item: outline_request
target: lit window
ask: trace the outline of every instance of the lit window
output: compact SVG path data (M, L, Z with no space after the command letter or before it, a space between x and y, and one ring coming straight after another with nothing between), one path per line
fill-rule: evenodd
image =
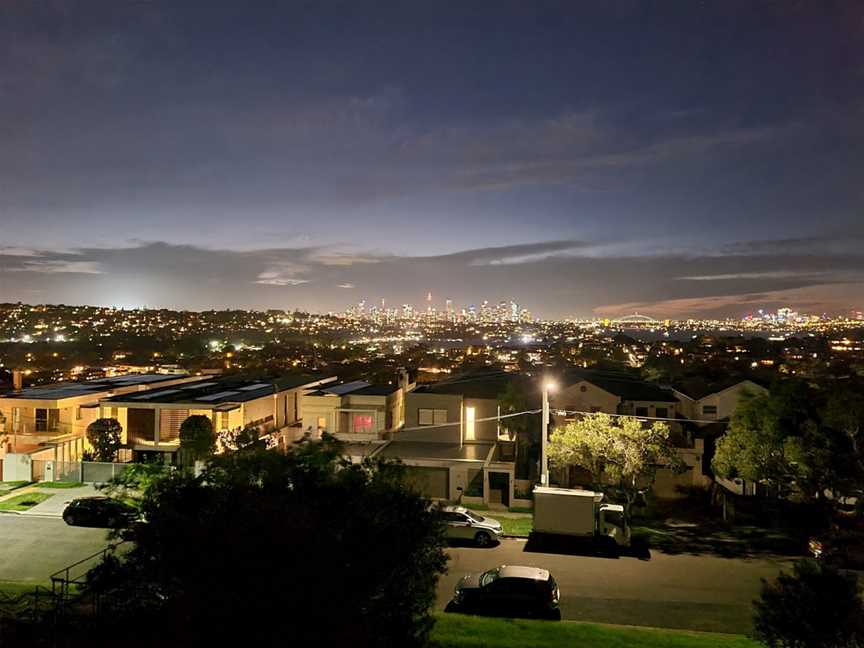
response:
M361 433L368 434L373 432L373 416L364 414L362 415L356 413L353 417L353 433Z
M327 426L327 419L325 416L321 416L317 418L317 427L319 431L322 430L326 430Z
M475 440L475 425L476 411L475 407L465 407L465 440Z

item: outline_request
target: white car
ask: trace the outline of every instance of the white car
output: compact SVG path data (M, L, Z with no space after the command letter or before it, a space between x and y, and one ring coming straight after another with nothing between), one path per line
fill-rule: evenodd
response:
M478 546L484 547L500 540L503 533L502 524L494 519L481 516L463 506L443 506L440 511L447 526L447 539L470 540Z

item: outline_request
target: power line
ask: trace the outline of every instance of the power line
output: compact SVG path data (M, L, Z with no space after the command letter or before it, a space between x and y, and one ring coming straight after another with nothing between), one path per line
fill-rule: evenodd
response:
M538 409L534 410L527 410L519 412L475 419L475 423L501 420L518 416L533 414L539 414L543 410ZM411 431L427 430L431 429L462 425L463 421L458 421L439 424L414 426L415 427L404 428L397 430L397 434L402 432Z
M557 414L562 415L583 414L581 415L602 414L612 417L621 418L619 417L634 418L641 420L645 420L668 421L682 423L688 422L697 423L724 423L724 421L699 419L662 417L657 417L637 415L627 414L612 414L604 412L592 412L576 410L552 410Z

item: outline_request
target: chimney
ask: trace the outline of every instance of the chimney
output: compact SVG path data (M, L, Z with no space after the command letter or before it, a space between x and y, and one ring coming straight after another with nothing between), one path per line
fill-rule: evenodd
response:
M12 371L12 375L13 389L17 391L23 389L23 372L17 369Z

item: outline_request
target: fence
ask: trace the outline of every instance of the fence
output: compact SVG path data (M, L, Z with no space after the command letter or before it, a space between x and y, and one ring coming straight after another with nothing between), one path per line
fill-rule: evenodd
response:
M132 464L124 463L90 462L82 462L81 467L81 481L87 483L105 483L126 471Z
M30 480L38 482L44 481L67 482L104 483L121 474L132 464L128 463L106 462L65 462L46 460L32 460L30 470Z

